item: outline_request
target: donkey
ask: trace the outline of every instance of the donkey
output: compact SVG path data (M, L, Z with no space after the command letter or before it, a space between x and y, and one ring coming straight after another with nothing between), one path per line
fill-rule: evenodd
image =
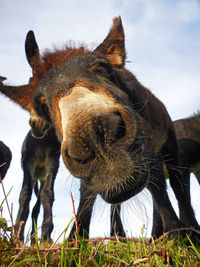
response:
M9 148L10 147L7 147L1 140L0 143L0 183L5 176L10 165L11 160L12 158L12 154Z
M52 213L52 209L54 198L54 183L59 166L60 148L60 144L56 137L54 129L51 126L46 132L42 139L40 139L36 136L37 132L36 132L30 130L26 136L22 148L22 155L21 162L24 175L22 187L20 194L19 201L19 208L15 226L15 228L19 235L19 238L22 242L24 239L24 229L27 218L29 214L29 205L33 189L34 189L37 197L36 203L32 211L32 223L31 242L34 243L35 241L35 226L37 226L37 220L39 213L41 204L42 204L44 216L42 226L42 239L45 240L50 239L50 236L53 229ZM40 182L40 187L38 191L38 182Z
M0 86L0 91L32 114L42 118L55 128L56 134L61 145L61 154L65 165L72 175L82 179L82 189L91 204L99 193L106 202L115 204L125 201L147 187L152 195L155 206L161 216L165 231L184 226L199 228L191 205L187 205L187 195L180 185L182 175L176 170L179 164L178 155L178 147L173 124L165 107L149 90L141 85L134 75L125 68L125 54L124 33L121 18L117 17L113 21L113 26L104 41L92 51L84 47L75 48L68 46L61 50L47 51L41 56L32 31L28 33L27 43L31 42L29 53L25 53L33 71L33 75L28 84L20 86ZM170 182L178 200L179 208L184 211L184 223L178 219L169 200L166 190L166 184L162 166L162 159L166 164L170 177ZM158 229L153 229L151 234L160 235Z

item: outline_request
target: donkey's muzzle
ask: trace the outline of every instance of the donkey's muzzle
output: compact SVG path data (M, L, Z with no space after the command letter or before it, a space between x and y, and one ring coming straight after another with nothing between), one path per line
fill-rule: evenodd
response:
M66 156L81 164L85 164L93 160L96 156L101 155L115 143L125 135L126 129L125 124L119 112L114 112L102 115L93 118L89 123L83 123L80 128L72 131L77 133L74 135L70 135L67 139L66 145L65 146L65 150ZM81 133L78 136L77 132ZM91 126L88 128L87 126Z

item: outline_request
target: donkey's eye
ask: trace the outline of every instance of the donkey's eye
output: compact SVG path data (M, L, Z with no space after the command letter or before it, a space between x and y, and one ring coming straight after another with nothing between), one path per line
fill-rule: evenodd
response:
M103 75L104 76L108 74L105 68L103 67L105 66L99 66L101 65L97 66L96 66L93 71L96 75Z
M89 67L90 71L97 75L102 75L100 76L108 77L110 72L111 72L111 68L107 60L103 59L98 59Z
M49 122L50 120L49 110L46 104L41 104L41 107L40 108L44 118Z
M40 116L47 121L50 122L50 113L48 107L46 103L46 99L41 95L39 93L39 95L35 97L33 105L34 105L34 108L39 115Z

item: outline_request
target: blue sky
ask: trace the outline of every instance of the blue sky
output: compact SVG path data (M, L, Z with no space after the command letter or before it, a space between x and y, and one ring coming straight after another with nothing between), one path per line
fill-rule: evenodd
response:
M173 0L169 1L159 0L148 1L144 0L103 0L99 1L91 0L80 1L76 0L37 0L33 1L17 0L1 0L0 5L1 14L0 21L1 34L0 43L0 75L7 77L7 84L17 85L26 83L31 75L31 70L25 58L24 45L25 36L29 30L34 30L40 51L55 46L61 46L71 39L78 43L83 42L93 49L105 38L112 24L112 18L120 14L124 25L127 55L127 68L133 72L141 83L151 90L165 105L173 120L189 116L200 110L200 0ZM23 177L20 162L22 142L29 129L28 122L29 114L0 94L0 119L1 123L0 140L4 141L11 148L13 155L12 163L4 182L5 187L7 191L13 186L8 202L13 203L13 215L15 219L18 208L18 199ZM55 189L54 216L54 227L53 238L57 237L72 218L72 210L70 196L71 189L78 206L78 180L71 177L61 160L59 173L56 180ZM140 236L140 229L144 223L148 228L148 234L151 229L151 198L145 190L136 197L124 204L122 213L128 235ZM95 209L91 227L91 236L104 236L109 234L109 206L100 199ZM198 208L200 204L199 195L200 189L193 176L192 183L193 204L200 223L200 212ZM7 217L6 206L2 214ZM0 202L2 198L2 192L0 192ZM30 228L30 220L26 229Z

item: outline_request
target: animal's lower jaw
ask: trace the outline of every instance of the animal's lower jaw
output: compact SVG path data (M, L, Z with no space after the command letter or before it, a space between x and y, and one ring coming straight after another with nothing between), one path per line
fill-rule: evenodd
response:
M121 203L129 199L137 194L142 191L145 187L145 185L136 187L133 189L130 188L129 190L121 192L118 193L120 194L116 194L116 191L113 195L113 192L107 192L109 193L105 195L103 194L101 195L103 199L107 202L111 204L114 204Z
M105 201L112 204L122 203L123 202L134 196L143 190L147 185L149 181L149 175L147 174L146 176L140 177L139 182L136 183L130 180L128 181L126 181L126 185L120 184L117 186L110 189L108 189L104 191L98 192Z

